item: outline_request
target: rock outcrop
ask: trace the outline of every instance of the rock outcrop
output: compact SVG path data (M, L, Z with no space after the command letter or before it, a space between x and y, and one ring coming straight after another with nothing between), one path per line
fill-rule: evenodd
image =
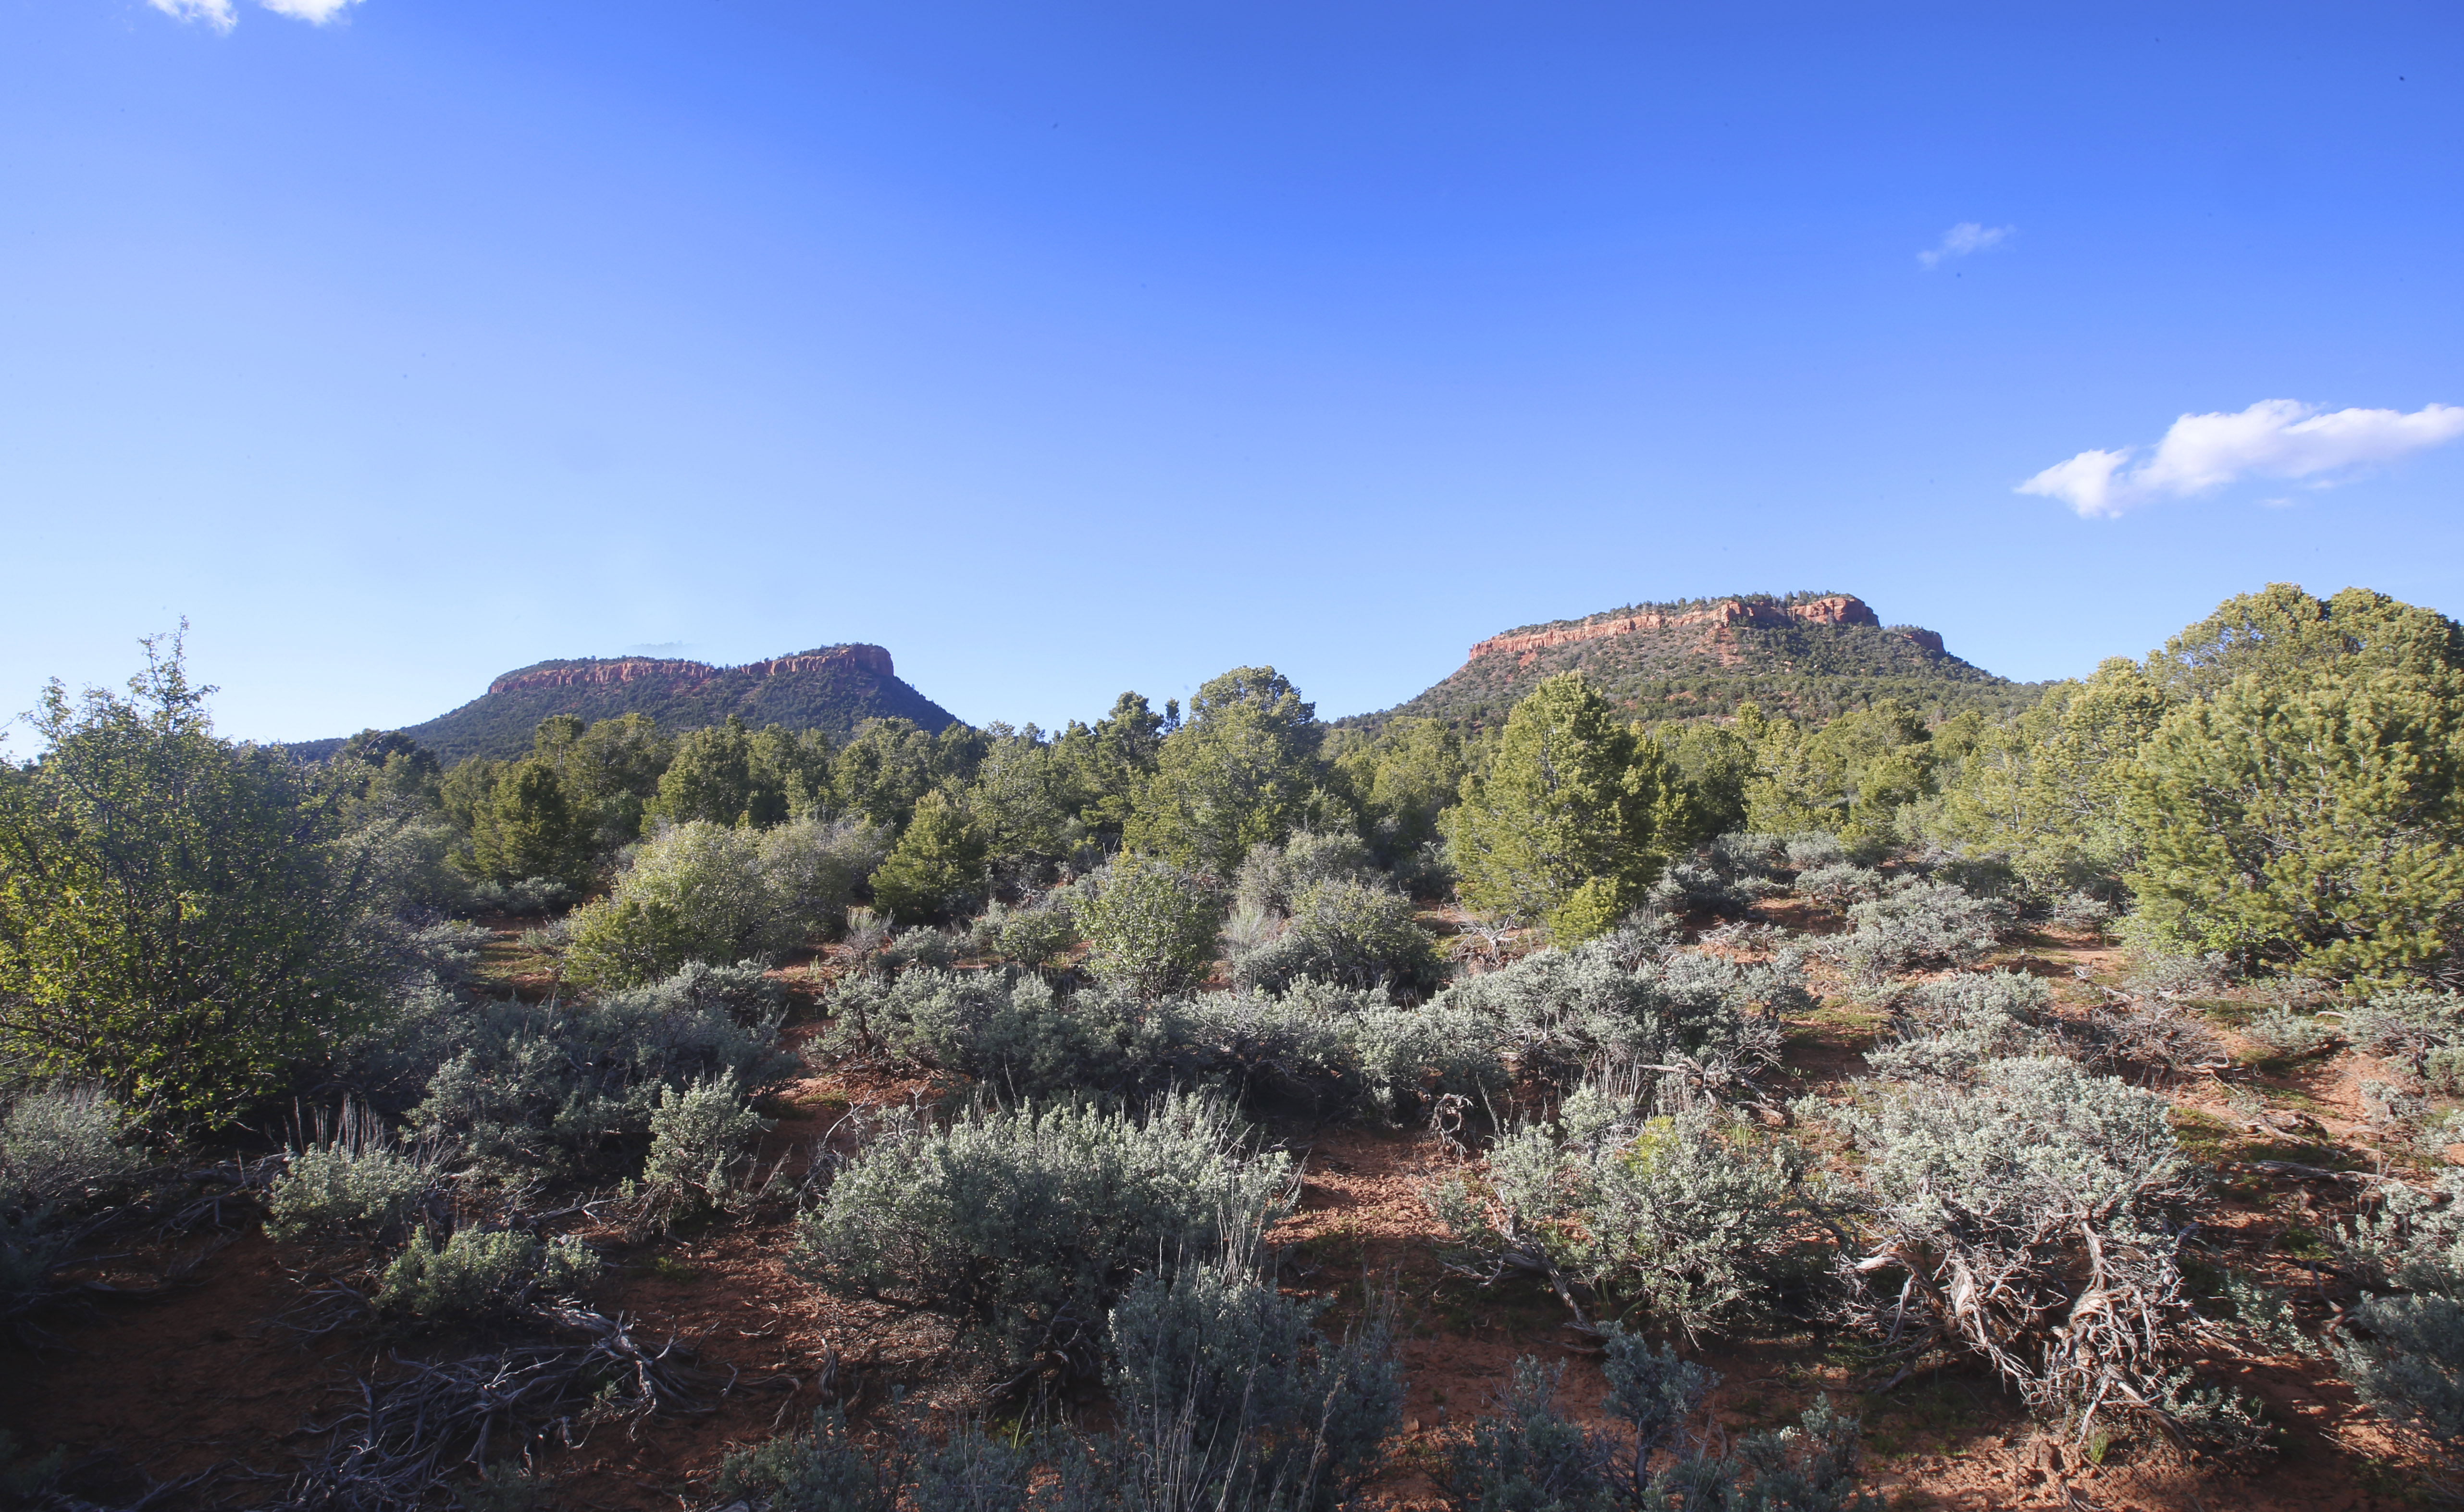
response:
M530 690L654 681L686 688L728 674L762 678L782 674L857 668L884 678L895 676L891 655L884 646L851 644L726 668L693 661L627 657L545 664L499 676L488 690L494 695Z

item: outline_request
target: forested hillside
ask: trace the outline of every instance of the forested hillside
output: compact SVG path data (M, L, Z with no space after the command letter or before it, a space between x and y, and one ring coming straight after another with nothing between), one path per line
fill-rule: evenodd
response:
M1176 1508L1828 1512L1930 1505L2392 1509L2464 1479L2464 625L2378 594L2276 585L2231 601L2143 658L1964 707L1860 696L1836 715L1747 699L1727 718L1637 716L1557 652L1681 637L1844 633L1940 655L1842 596L1671 606L1501 637L1514 699L1478 728L1414 714L1336 729L1274 668L1234 668L1159 711L1135 692L1060 731L870 719L849 731L549 714L514 755L448 760L404 733L363 732L317 766L220 736L172 642L121 691L45 694L39 760L0 770L0 1467L8 1496L38 1507L1064 1512Z
M505 673L473 702L400 733L447 760L517 756L531 744L533 731L542 719L561 714L594 721L636 713L674 732L718 724L731 717L798 733L817 732L843 742L867 718L902 718L935 733L954 722L951 714L895 675L891 653L878 646L842 645L735 667L635 657L547 661ZM293 745L301 760L326 760L343 742L340 737Z
M1885 626L1861 600L1843 594L1798 593L1644 604L1504 632L1473 646L1462 669L1395 709L1344 721L1372 728L1394 716L1435 716L1463 729L1495 723L1543 678L1573 670L1618 707L1643 718L1727 716L1748 701L1798 717L1823 717L1887 697L1935 718L1970 708L2005 713L2033 700L2035 690L1984 672L1946 651L1937 633L1911 626Z

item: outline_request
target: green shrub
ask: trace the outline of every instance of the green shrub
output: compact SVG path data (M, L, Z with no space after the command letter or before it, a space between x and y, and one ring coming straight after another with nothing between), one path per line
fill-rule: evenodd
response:
M1692 1107L1651 1117L1630 1088L1595 1082L1568 1096L1554 1124L1529 1124L1503 1135L1489 1150L1485 1193L1456 1177L1431 1191L1429 1204L1455 1238L1496 1274L1509 1268L1538 1271L1611 1318L1638 1309L1690 1333L1731 1324L1769 1305L1778 1285L1804 1267L1798 1255L1807 1211L1799 1196L1806 1158L1793 1142L1759 1136L1746 1125Z
M2464 1000L2449 993L2387 992L2373 995L2343 1014L2343 1032L2355 1045L2405 1067L2416 1079L2449 1094L2464 1089L2457 1075L2456 1049L2464 1044Z
M385 1269L371 1299L382 1310L434 1321L468 1321L519 1312L536 1297L567 1298L598 1278L598 1256L578 1240L565 1236L545 1242L517 1230L487 1233L467 1229L456 1231L439 1247L425 1226L414 1233L407 1247Z
M2200 1328L2179 1266L2177 1209L2192 1195L2195 1178L2172 1133L2165 1099L2057 1058L1991 1061L1978 1067L1972 1088L1925 1083L1890 1087L1867 1106L1799 1105L1805 1116L1827 1119L1848 1134L1864 1159L1856 1170L1862 1236L1838 1266L1851 1314L1910 1361L1935 1348L1977 1353L2035 1405L2089 1417L2102 1406L2166 1412L2181 1389L2171 1368Z
M1958 973L1920 985L1903 1004L1892 1041L1866 1052L1867 1067L1877 1076L1899 1079L1928 1077L1966 1081L1986 1062L2034 1054L2049 1047L2048 1027L2054 1023L2052 989L2042 981L2020 972Z
M867 863L880 851L880 831L858 822L798 821L763 832L697 821L668 827L645 844L606 895L578 909L570 918L566 968L575 980L602 989L636 985L673 974L689 962L732 960L789 949L822 932L842 915Z
M640 1185L648 1207L668 1218L725 1204L737 1185L734 1175L748 1142L770 1126L748 1107L730 1075L698 1079L683 1089L664 1085L649 1116L650 1144Z
M409 1120L420 1137L454 1147L484 1166L532 1173L563 1170L593 1155L609 1140L638 1151L649 1133L650 1117L664 1091L722 1075L751 1092L791 1075L801 1062L780 1047L780 993L753 962L726 968L693 965L661 983L571 1003L491 1003L464 1017L451 1034L427 1042L447 1052Z
M1079 910L1080 925L1091 948L1087 964L1101 978L1117 982L1148 997L1187 990L1202 982L1212 967L1223 909L1216 891L1197 875L1160 862L1124 855L1096 875L1091 896Z
M2316 1016L2300 1013L2281 1003L2272 1004L2242 1026L2244 1033L2278 1056L2304 1056L2323 1048L2338 1038L2338 1026Z
M1291 917L1281 936L1240 956L1233 965L1237 984L1276 993L1304 977L1350 987L1390 986L1399 992L1418 995L1434 991L1444 983L1446 968L1428 933L1418 925L1410 899L1377 884L1347 879L1309 883L1293 896Z
M1818 901L1840 908L1883 897L1890 889L1886 880L1877 871L1843 861L1807 868L1795 880L1796 890Z
M397 1232L410 1223L439 1178L439 1162L433 1150L403 1148L376 1116L360 1105L346 1104L337 1121L290 1150L284 1171L270 1186L265 1232L276 1240L350 1236L372 1238Z
M1105 1314L1138 1270L1169 1257L1212 1254L1228 1236L1248 1232L1283 1212L1292 1184L1288 1157L1256 1153L1243 1129L1212 1102L1175 1096L1142 1116L1071 1107L972 1112L941 1130L913 1112L899 1118L837 1174L823 1201L798 1224L797 1258L805 1274L833 1290L941 1312L957 1321L965 1339L1013 1368L1049 1365L1085 1370Z

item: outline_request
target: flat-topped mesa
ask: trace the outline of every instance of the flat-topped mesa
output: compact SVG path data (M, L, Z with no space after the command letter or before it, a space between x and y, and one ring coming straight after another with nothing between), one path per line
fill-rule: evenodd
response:
M727 668L693 661L633 657L584 660L545 665L508 673L493 681L488 690L494 694L526 690L651 681L676 686L693 686L730 672L760 679L779 674L853 668L885 677L895 676L891 652L877 645L850 644Z
M1466 662L1505 652L1526 657L1546 648L1645 631L1703 627L1710 637L1734 625L1777 628L1807 625L1881 626L1880 617L1860 600L1850 595L1830 595L1790 603L1763 600L1727 599L1703 607L1672 612L1649 608L1616 613L1528 631L1512 632L1486 639L1471 646ZM1937 636L1932 648L1941 649Z

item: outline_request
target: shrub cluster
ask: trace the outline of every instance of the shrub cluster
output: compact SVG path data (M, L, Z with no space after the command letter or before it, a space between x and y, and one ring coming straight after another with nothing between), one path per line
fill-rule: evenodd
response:
M545 1242L519 1231L455 1230L440 1246L424 1226L382 1273L371 1300L381 1310L434 1322L468 1322L520 1313L536 1297L567 1298L597 1278L601 1266L596 1254L579 1240L564 1236Z
M798 821L761 831L696 821L666 828L645 844L606 895L575 910L570 919L567 969L576 981L601 988L633 986L667 976L693 961L733 960L782 950L805 941L840 918L883 851L883 832L861 821Z
M1210 1255L1285 1211L1292 1184L1289 1157L1257 1151L1251 1138L1216 1101L1175 1095L1141 1114L1068 1106L969 1112L941 1129L914 1110L896 1118L834 1177L823 1201L799 1222L796 1253L804 1274L830 1289L937 1312L954 1321L963 1340L1011 1369L1092 1371L1105 1317L1137 1273L1163 1259Z
M1411 899L1384 885L1349 877L1309 882L1291 898L1291 913L1278 935L1234 956L1232 973L1237 986L1280 993L1304 978L1348 987L1386 987L1416 997L1437 990L1445 980L1445 965L1429 935L1416 923Z
M2396 1423L2423 1434L2449 1456L2451 1469L2464 1466L2464 1172L2449 1171L2431 1192L2391 1185L2377 1209L2357 1218L2342 1236L2345 1252L2364 1276L2365 1294L2334 1344L2336 1357L2362 1396Z
M1844 968L1860 980L1876 983L1923 966L1969 967L1983 959L2000 941L2014 920L2011 907L1999 901L1976 897L1956 885L1911 876L1896 878L1885 893L1849 908L1850 932L1837 937L1832 950Z

